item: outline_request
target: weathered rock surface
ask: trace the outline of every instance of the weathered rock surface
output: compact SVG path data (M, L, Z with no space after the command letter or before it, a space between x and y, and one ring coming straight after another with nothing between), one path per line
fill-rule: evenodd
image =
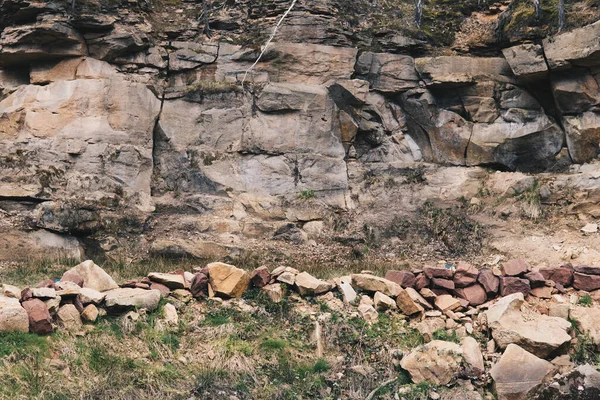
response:
M207 265L209 273L209 283L214 294L220 297L240 297L247 288L251 279L247 272L234 266L223 263L212 263Z
M438 385L445 385L451 382L455 375L459 372L463 354L461 346L455 343L437 340L434 340L424 345L420 346L404 357L402 359L400 364L402 368L408 371L414 383L429 382Z
M322 294L327 292L332 289L332 285L325 281L316 278L306 272L302 272L296 276L295 283L301 295L309 295L313 296Z
M181 289L185 288L185 281L184 277L180 274L153 273L149 273L148 278L152 281L157 282L162 284L173 290L177 289Z
M71 304L65 304L58 310L57 315L57 320L60 325L65 329L69 331L77 331L81 329L83 325L80 314L75 305Z
M13 331L28 332L29 330L29 321L27 312L21 305L18 299L0 296L0 331L13 332Z
M53 331L52 320L47 307L42 300L36 299L31 299L22 303L22 306L27 312L29 320L29 330L34 333L41 335L45 335L49 334Z
M463 357L468 370L471 376L481 376L485 371L483 356L477 340L470 336L462 338L461 342Z
M511 344L515 344L543 359L553 353L564 350L572 338L568 333L571 326L569 322L561 318L530 313L526 316L519 310L523 302L523 297L521 293L515 293L500 300L486 311L488 325L492 331L492 335L497 345L502 349Z
M64 274L75 272L83 279L83 287L93 289L101 292L118 288L119 287L115 281L100 267L90 260L87 260L68 271Z
M600 309L594 307L590 308L586 307L572 307L569 312L569 318L575 321L578 330L583 333L589 335L596 345L600 345Z
M148 290L136 288L118 288L106 292L105 303L106 307L110 309L121 310L127 309L142 308L152 311L158 307L161 295L160 291L156 290Z
M380 292L386 295L391 297L395 297L399 295L403 290L398 284L383 278L368 274L352 274L351 277L353 286L360 289L371 292Z
M493 366L490 372L494 382L494 388L499 400L525 400L530 398L530 394L534 392L542 383L547 376L552 372L552 364L544 360L539 358L514 344L509 344L499 361Z
M521 45L515 46L503 50L503 54L510 66L515 76L519 78L527 80L545 78L548 73L548 67L545 60L542 46L533 44L525 44Z

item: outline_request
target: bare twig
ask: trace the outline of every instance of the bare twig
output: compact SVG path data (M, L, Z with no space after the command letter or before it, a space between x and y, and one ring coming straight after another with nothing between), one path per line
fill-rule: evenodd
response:
M369 395L364 399L367 400L372 400L375 395L376 395L378 391L391 384L398 380L395 378L384 382L379 386L375 389L369 393Z

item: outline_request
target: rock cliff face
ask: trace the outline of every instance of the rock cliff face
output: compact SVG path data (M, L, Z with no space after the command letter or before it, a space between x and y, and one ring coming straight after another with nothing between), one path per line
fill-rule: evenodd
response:
M76 3L73 11L66 2L0 0L0 193L14 236L30 244L31 229L58 235L53 241L73 254L73 234L97 250L110 251L122 245L115 238L131 232L149 234L147 243L156 254L219 254L241 246L241 237L270 238L283 223L320 220L324 209L348 210L363 206L351 189L361 178L354 172L370 168L412 168L424 162L448 166L481 166L530 172L550 171L592 161L600 154L600 23L596 6L568 32L556 34L546 20L527 31L512 4L466 4L452 34L445 38L434 28L432 12L441 12L436 1L425 18L423 32L411 25L410 2L399 2L396 11L360 1L349 5L341 1L299 1L259 63L248 73L268 32L289 4L286 0L210 2L212 39L206 37L199 3L146 3L121 5L90 1ZM506 20L518 28L511 30L501 23L500 34L477 43L467 35L473 23ZM297 207L297 196L319 196L319 207ZM166 240L164 226L179 230Z

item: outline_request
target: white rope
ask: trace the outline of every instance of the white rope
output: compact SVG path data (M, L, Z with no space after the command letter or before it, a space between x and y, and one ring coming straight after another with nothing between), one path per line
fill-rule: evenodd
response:
M261 52L256 60L245 73L242 82L242 88L244 84L248 74L257 64L260 60L263 55L266 51L270 43L276 34L278 29L283 21L295 5L298 0L293 0L290 6L275 26L271 35L264 46Z

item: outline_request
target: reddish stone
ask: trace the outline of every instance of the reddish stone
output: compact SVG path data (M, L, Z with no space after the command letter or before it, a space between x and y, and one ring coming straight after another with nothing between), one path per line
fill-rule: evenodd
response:
M525 296L529 295L530 287L529 280L516 277L500 277L500 293L502 297L515 293L520 292Z
M578 266L574 268L575 272L576 272L589 275L600 275L600 267L580 266Z
M458 298L459 301L462 308L465 309L469 306L469 301L465 299L461 298Z
M558 284L562 285L564 287L571 286L573 282L573 268L569 263L558 268L544 268L540 269L540 273L543 275L546 280L551 280Z
M152 285L153 281L152 281L146 276L144 277L140 280L141 283L145 283L149 285Z
M541 287L545 286L546 282L546 280L542 274L540 272L536 271L532 271L524 275L524 277L530 282L530 286L533 288Z
M458 263L454 277L454 282L456 287L466 287L471 285L475 283L480 272L472 265L468 263L462 261Z
M169 295L171 291L168 287L160 283L153 282L152 284L151 282L150 289L153 290L159 290L162 298L169 296Z
M452 279L454 274L453 270L448 268L440 267L424 266L423 270L426 276L431 279L432 277L447 279Z
M573 288L580 290L588 291L588 292L600 289L600 275L591 275L575 272L574 275Z
M44 302L38 299L30 299L22 303L22 306L27 312L29 320L29 330L34 333L41 335L45 335L50 334L53 330L51 317Z
M514 259L509 261L502 264L501 269L502 274L506 276L519 276L525 274L531 270L531 266L525 261L521 259Z
M33 298L33 294L31 289L27 287L28 288L24 288L21 292L21 302L24 302Z
M493 274L492 270L484 268L479 271L479 275L477 280L484 288L489 298L491 298L496 296L499 290L499 278Z
M148 290L150 289L150 285L146 283L145 283L140 282L136 283L134 287L143 289Z
M389 280L398 284L403 288L414 287L416 279L415 275L409 271L405 271L391 270L386 272L385 279Z
M443 289L449 291L451 291L455 289L455 285L453 281L448 279L436 278L432 278L431 280L433 288Z
M446 294L450 294L447 290L439 288L431 288L431 292L432 292L437 296L445 295Z
M470 305L475 306L481 305L487 301L487 296L486 291L482 285L479 284L475 284L464 288L459 288L455 290L456 295L468 301Z
M252 272L251 277L251 282L255 287L260 288L264 287L264 286L268 285L271 280L271 276L270 272L266 266L262 266L257 268ZM203 275L207 277L204 273Z
M49 280L44 280L37 284L36 288L51 288L55 289L55 285L53 280L47 279Z
M205 274L201 273L196 273L191 283L190 290L193 297L208 297L208 291L209 279Z
M72 282L76 284L81 287L83 287L84 283L84 281L83 277L76 272L72 270L67 270L63 275L61 279L61 281L65 281Z
M128 280L126 281L120 285L123 288L135 288L138 283L138 281L136 280Z
M429 286L430 282L430 280L425 274L421 274L416 276L415 281L414 288L419 291L420 290Z

